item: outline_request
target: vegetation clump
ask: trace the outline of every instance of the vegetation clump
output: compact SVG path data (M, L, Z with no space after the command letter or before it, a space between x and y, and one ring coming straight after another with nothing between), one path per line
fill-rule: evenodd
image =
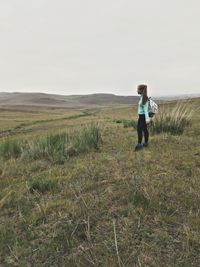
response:
M87 152L93 149L98 150L100 146L101 141L101 137L99 125L95 125L91 125L84 128L80 131L71 135L65 132L53 134L48 134L47 136L31 141L19 142L21 141L8 139L1 144L1 156L5 159L16 158L20 157L23 159L30 159L35 160L44 158L49 160L54 163L59 164L64 164L65 160L71 157L80 153Z
M60 154L64 154L65 147L67 139L67 134L65 133L61 133L57 134L50 134L40 139L35 139L34 141L30 142L28 142L26 146L23 149L22 157L25 158L38 159L42 158L46 158L51 157L59 152Z
M165 133L176 134L182 134L187 127L191 125L191 117L193 110L193 109L189 101L180 101L182 102L177 102L177 104L173 107L168 106L170 107L161 108L159 113L154 117L151 124L150 125L150 129L153 134Z
M120 120L115 120L116 123L122 123L124 127L125 128L129 128L133 127L135 130L137 127L137 121L133 120L124 119Z
M175 106L171 107L170 104L167 108L166 105L160 109L159 113L155 115L149 125L149 130L150 128L151 133L156 134L164 133L168 133L176 135L177 134L182 134L187 127L191 125L191 117L193 110L193 109L189 101L179 101ZM124 128L128 128L132 127L137 130L137 120L119 119L114 121L117 123L122 123L124 127Z
M37 191L43 193L47 191L51 190L55 187L56 183L56 181L54 181L47 177L43 175L44 176L38 176L34 177L30 180L28 184L30 192L33 193L35 192L33 191Z
M0 153L1 157L6 158L4 159L13 158L17 158L21 155L22 149L22 145L18 140L12 139L8 139L6 140L1 144L0 149Z

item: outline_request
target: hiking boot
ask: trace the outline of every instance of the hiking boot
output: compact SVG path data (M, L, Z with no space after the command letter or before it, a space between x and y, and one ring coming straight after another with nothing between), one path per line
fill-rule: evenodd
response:
M143 146L141 145L143 144L137 144L135 147L135 151L141 150Z

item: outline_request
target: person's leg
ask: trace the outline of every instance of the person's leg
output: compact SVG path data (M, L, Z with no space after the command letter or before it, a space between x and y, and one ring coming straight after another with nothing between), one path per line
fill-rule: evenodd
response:
M145 144L147 144L149 139L149 134L146 122L145 117L143 121L142 129L144 133Z
M149 134L148 129L146 124L144 132L145 142L146 143L148 143L149 138Z
M142 149L142 139L143 135L142 131L141 116L139 116L138 121L137 127L138 139L138 143L135 147L135 151L137 151L141 149Z
M138 121L137 127L138 139L138 144L141 144L142 142L143 135L142 130L142 123L141 116L139 116Z

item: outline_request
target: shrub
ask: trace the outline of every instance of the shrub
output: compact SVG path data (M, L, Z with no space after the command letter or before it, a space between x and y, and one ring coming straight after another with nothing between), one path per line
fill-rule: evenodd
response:
M193 109L189 102L185 101L186 102L178 102L173 108L167 107L169 108L160 109L160 110L159 114L157 114L150 125L150 129L153 134L158 133L167 132L173 134L181 134L184 132L185 128L189 126L191 123L191 117Z

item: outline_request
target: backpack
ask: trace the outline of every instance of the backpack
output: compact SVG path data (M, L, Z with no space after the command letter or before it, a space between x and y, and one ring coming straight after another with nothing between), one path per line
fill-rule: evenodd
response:
M158 105L153 101L151 97L149 97L148 100L149 104L148 107L149 117L151 117L151 118L156 114L158 113Z

